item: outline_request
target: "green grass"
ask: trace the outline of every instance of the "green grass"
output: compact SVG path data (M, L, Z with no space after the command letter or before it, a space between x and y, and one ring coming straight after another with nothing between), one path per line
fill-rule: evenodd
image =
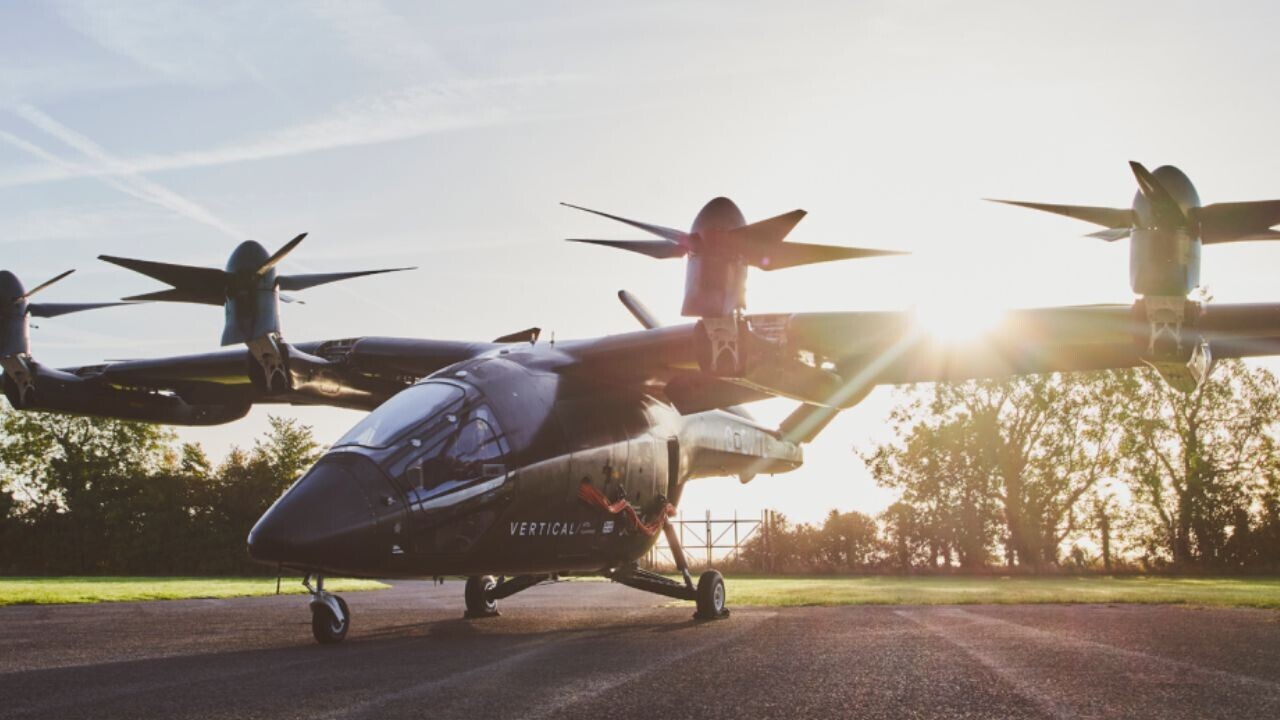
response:
M963 577L728 577L726 585L730 605L789 606L826 606L876 604L898 605L1061 603L1130 603L1249 607L1280 609L1280 578L1060 577L1049 578Z
M276 591L276 579L266 577L51 577L0 577L0 606L112 602L124 601L243 597L273 595ZM326 590L349 592L389 587L377 581L346 579L326 580ZM305 593L297 577L285 577L281 583L281 593Z

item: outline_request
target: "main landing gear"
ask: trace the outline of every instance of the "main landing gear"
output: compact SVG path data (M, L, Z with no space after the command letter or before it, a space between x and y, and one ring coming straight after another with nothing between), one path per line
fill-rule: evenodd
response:
M476 619L499 616L495 601L508 597L553 578L553 575L542 574L540 575L525 575L496 579L492 576L472 576L467 579L464 592L466 608L463 618Z
M665 523L663 529L677 567L683 576L683 582L674 581L662 575L645 570L634 564L606 572L605 576L612 580L636 589L682 600L693 600L696 604L695 619L708 620L728 617L730 613L726 605L726 593L724 580L720 572L710 569L703 572L695 587L684 555L673 527Z
M304 577L303 584L311 595L310 608L312 615L312 628L315 639L322 644L335 644L341 642L346 636L350 626L350 613L347 605L343 599L324 590L324 579L322 575L317 574L314 589L311 583L311 573Z

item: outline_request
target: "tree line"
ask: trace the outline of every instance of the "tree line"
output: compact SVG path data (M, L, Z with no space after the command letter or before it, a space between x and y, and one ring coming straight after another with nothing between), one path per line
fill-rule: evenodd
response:
M1260 572L1280 570L1280 456L1276 441L1280 420L1280 384L1271 372L1235 361L1219 363L1209 381L1189 395L1173 390L1150 369L1038 376L915 387L907 391L889 419L894 439L859 453L878 484L900 492L900 499L877 516L833 511L821 525L792 525L779 516L743 551L742 561L757 570L802 572L943 570L981 572L997 569L1038 572L1068 569L1101 571Z
M244 540L256 519L322 451L309 428L287 419L271 418L269 431L249 449L234 448L221 463L213 464L199 445L178 443L173 431L142 423L34 413L17 413L5 408L0 417L0 574L41 575L153 574L164 575L270 574L271 569L248 559Z
M1187 395L1171 389L1150 370L1112 371L919 386L905 390L889 421L893 439L858 452L877 483L898 493L900 499L876 517L833 511L822 524L792 524L779 515L743 549L741 561L752 569L775 572L951 571L956 572L1090 570L1105 571L1255 572L1280 570L1280 383L1268 370L1222 361L1204 386ZM222 462L213 464L199 445L179 443L173 431L141 423L10 411L0 411L0 574L227 574L271 572L247 558L244 541L255 520L323 451L307 426L277 417L250 449L233 449Z

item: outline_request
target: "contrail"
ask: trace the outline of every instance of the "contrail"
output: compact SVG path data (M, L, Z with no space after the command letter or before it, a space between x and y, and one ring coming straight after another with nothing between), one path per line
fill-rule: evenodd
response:
M15 109L15 113L49 135L59 140L100 165L107 174L97 176L102 182L135 198L162 207L191 220L216 229L233 238L243 239L245 234L221 219L208 209L141 175L133 165L114 156L92 140L64 125L33 106L24 105ZM82 170L84 165L63 159L9 133L0 130L0 137L16 147L35 156L69 170Z

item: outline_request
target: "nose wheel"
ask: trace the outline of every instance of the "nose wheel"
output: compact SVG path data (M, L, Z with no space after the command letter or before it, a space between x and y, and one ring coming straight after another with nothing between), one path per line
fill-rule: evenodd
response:
M335 644L344 641L350 626L350 613L346 602L339 596L329 593L323 589L324 581L323 576L317 575L314 589L310 582L311 576L307 574L302 583L312 596L309 606L312 616L312 627L313 635L319 644Z

